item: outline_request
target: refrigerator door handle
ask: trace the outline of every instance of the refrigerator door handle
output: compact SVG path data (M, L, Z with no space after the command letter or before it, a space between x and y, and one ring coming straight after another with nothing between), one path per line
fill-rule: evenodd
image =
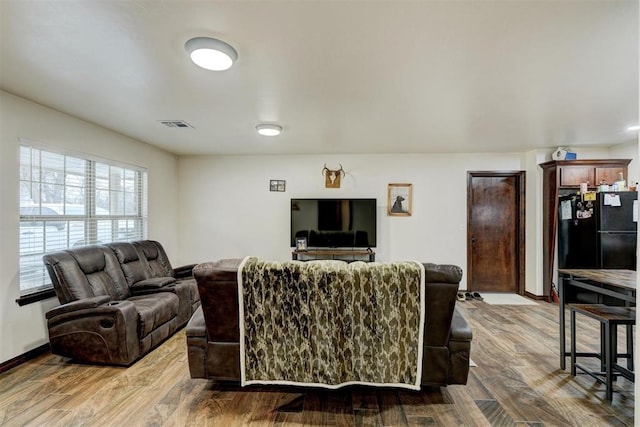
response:
M633 234L637 234L637 232L635 231L606 231L598 230L597 233L606 234L618 234L622 235Z

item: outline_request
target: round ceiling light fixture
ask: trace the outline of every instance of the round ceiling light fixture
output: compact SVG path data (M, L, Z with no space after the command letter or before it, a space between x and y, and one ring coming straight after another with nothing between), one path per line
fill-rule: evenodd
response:
M266 136L275 136L279 135L282 131L283 127L277 124L258 124L256 127L257 132L261 135Z
M237 59L238 55L236 50L231 46L225 42L217 39L206 37L197 37L189 40L185 43L185 48L191 59L195 64L207 70L220 71L229 69Z

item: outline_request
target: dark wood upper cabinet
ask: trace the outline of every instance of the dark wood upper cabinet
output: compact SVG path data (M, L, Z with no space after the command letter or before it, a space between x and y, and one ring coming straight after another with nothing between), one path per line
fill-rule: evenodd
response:
M627 180L627 186L634 184L629 182L628 183L627 170L627 166L622 167L595 167L595 185L599 184L603 181L610 185L615 181L619 180L619 174L622 173L625 180Z
M632 159L607 159L605 160L573 160L551 161L539 164L543 171L543 293L546 300L551 302L551 286L553 278L554 259L558 216L558 198L562 191L579 190L580 183L588 182L591 189L595 189L602 180L610 184L619 179L619 173L623 173L624 179L628 180L628 165Z
M559 167L560 181L560 186L579 186L580 183L588 182L589 184L593 186L595 182L595 167Z

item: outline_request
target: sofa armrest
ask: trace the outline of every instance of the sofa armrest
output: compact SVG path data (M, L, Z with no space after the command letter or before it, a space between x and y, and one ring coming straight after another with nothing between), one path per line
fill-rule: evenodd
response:
M204 317L202 307L199 307L193 314L186 327L187 352L189 369L191 378L207 378L207 356L209 344L207 338Z
M239 343L239 316L237 270L241 260L222 260L214 263L210 262L199 264L194 268L194 278L196 279L206 326L207 336L210 341L216 342Z
M45 316L48 319L67 313L88 309L95 308L110 301L111 298L107 295L102 295L104 296L99 296L75 301L65 304L56 307L46 312Z
M202 307L198 307L191 317L185 328L185 333L187 337L206 337L206 329Z
M191 264L182 266L173 269L173 274L176 279L187 278L189 278L193 276L193 268L198 264Z
M425 344L429 346L446 346L448 342L454 308L456 300L456 296L462 276L462 269L456 265L424 263L425 273L425 287L426 295L425 302L426 306L425 331Z
M61 310L57 307L47 312L46 315L49 325L55 325L59 323L77 319L84 319L91 323L92 316L100 317L101 316L112 316L114 321L132 323L137 327L138 313L134 305L131 301L124 300L120 301L108 301L94 307L89 305L81 309L73 310Z
M450 341L465 342L471 342L473 335L471 328L466 320L459 311L458 309L455 309L453 315L451 328Z
M471 344L473 335L470 326L460 312L456 309L453 314L450 338L448 345L450 357L449 373L449 377L447 381L450 384L466 384L468 379Z
M120 301L111 301L92 307L88 304L81 309L67 311L56 308L47 313L47 318L49 337L52 353L88 362L121 365L127 366L134 362L140 355L140 346L138 334L138 313L132 301L124 300Z

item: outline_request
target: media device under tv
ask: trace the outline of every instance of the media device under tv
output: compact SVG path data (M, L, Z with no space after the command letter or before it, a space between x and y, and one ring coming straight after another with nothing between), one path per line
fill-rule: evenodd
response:
M307 248L370 248L376 246L376 199L358 199L346 198L340 199L319 198L315 199L291 199L291 227L290 242L292 247L296 247L296 238L307 238Z

